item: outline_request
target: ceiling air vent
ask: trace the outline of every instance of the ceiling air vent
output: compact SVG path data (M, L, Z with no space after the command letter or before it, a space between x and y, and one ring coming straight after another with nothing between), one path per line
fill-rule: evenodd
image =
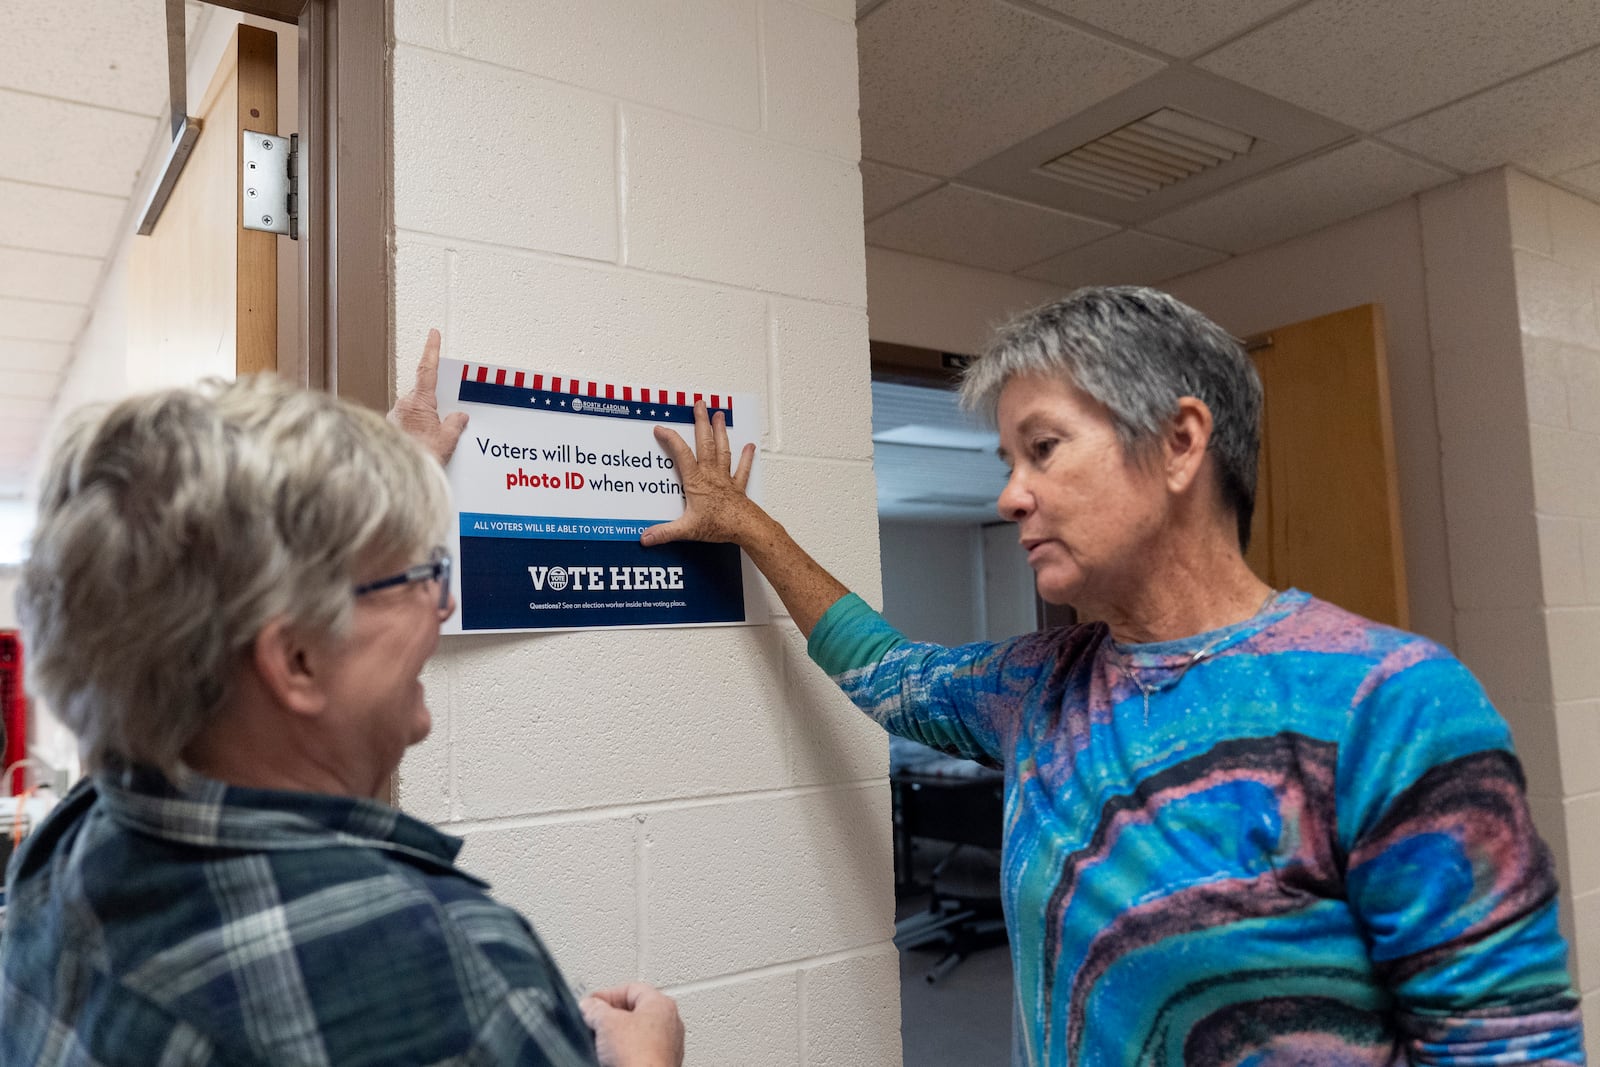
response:
M1040 169L1049 176L1093 190L1134 201L1247 154L1257 141L1250 135L1165 107L1042 164Z

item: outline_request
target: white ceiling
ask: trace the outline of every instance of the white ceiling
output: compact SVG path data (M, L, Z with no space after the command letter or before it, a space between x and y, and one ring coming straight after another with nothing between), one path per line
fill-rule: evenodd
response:
M871 244L1063 285L1160 281L1352 216L1486 167L1511 163L1587 196L1600 194L1600 0L952 0L857 0L867 240ZM32 0L0 4L0 373L0 498L20 495L68 360L117 237L133 224L132 192L165 123L165 39L161 0ZM1169 103L1252 132L1260 144L1246 159L1134 203L1089 195L1036 172L1038 163ZM880 468L889 466L889 450L915 446L881 445Z
M0 392L0 502L21 496L63 375L119 236L132 226L138 206L129 203L147 158L165 129L167 91L164 4L157 0L53 0L0 4L0 369L6 384ZM199 9L188 5L191 31Z

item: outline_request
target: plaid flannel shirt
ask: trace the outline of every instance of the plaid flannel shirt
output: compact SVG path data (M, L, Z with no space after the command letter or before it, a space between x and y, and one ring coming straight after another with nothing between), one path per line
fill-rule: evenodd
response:
M452 866L461 842L374 800L236 788L186 772L175 783L150 770L136 769L83 782L23 844L8 871L9 911L0 948L0 1067L64 1064L181 1067L200 1065L590 1065L596 1064L593 1040L551 957L523 917L488 897L485 885Z

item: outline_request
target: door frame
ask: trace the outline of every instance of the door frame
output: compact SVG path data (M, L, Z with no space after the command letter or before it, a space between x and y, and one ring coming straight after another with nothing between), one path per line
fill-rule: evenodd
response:
M387 133L392 124L390 4L371 0L204 0L211 5L298 26L299 35L298 114L301 160L301 218L299 246L302 314L299 356L277 368L280 375L307 387L325 390L381 412L392 400L391 361L392 346L390 236L392 229L392 149Z
M391 128L392 116L390 3L379 0L205 0L215 6L298 26L298 117L301 159L301 215L299 247L302 309L300 354L291 365L279 364L278 374L305 387L321 389L383 413L393 399L390 237L393 229ZM394 804L399 794L393 774L382 799Z

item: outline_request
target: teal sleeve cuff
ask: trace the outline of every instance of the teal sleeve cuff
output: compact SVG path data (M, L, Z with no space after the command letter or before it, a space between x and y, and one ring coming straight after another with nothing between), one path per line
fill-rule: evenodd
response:
M808 653L815 663L831 676L836 677L848 671L874 664L907 639L856 594L848 593L833 604L818 621L808 640Z

